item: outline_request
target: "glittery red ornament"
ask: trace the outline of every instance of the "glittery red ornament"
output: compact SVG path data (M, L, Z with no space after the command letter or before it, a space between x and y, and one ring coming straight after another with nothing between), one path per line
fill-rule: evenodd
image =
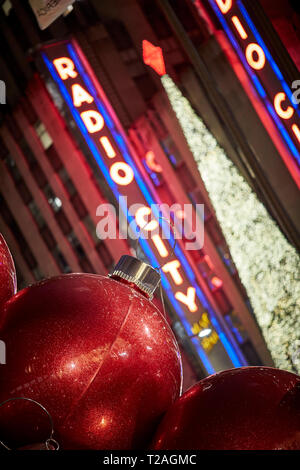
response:
M43 281L21 291L5 304L4 314L7 318L0 337L6 342L7 356L7 365L2 367L0 379L0 402L10 397L22 396L34 399L46 408L51 415L54 423L55 436L61 448L110 449L130 449L146 446L155 426L163 414L178 397L181 389L181 360L176 340L164 317L144 294L123 282L102 276L87 274L71 274ZM0 438L14 448L37 442L43 442L46 432L42 425L35 427L34 441L32 434L28 443L28 417L24 420L20 402L6 413L0 407Z
M0 233L0 306L7 300L15 294L17 289L16 274L15 268L12 256L6 243L2 235ZM0 319L1 322L1 316Z
M300 377L286 371L264 367L248 367L229 370L207 377L191 388L171 407L159 426L151 447L156 450L161 449L237 450L276 449L300 449Z

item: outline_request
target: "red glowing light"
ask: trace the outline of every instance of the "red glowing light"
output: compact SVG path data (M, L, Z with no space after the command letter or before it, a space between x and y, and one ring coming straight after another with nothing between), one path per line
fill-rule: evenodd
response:
M150 170L152 170L158 173L162 172L162 170L161 166L157 163L155 159L155 155L153 151L148 151L145 156L146 163Z
M73 61L68 57L61 57L54 60L53 59L53 63L62 80L66 80L70 77L72 78L76 78L77 76L77 72L75 71L75 67Z
M250 43L246 48L246 53L245 51L247 61L252 68L256 70L261 70L265 65L265 54L263 50L258 44L254 43ZM255 52L256 56L254 54Z
M188 287L187 291L187 295L182 292L176 292L175 294L175 298L179 301L187 306L192 313L196 312L197 310L197 305L195 301L196 297L196 291L194 287Z
M216 276L214 276L211 280L212 284L217 288L221 287L223 284L222 280Z
M216 0L216 2L218 5L223 14L225 14L231 9L232 5L232 0Z
M240 21L238 17L236 16L234 16L231 18L233 23L235 27L242 39L247 39L248 35Z
M282 119L289 119L293 116L294 112L294 109L290 106L289 106L284 110L282 106L283 101L287 100L286 99L286 95L284 92L280 92L278 93L277 93L274 99L274 106L277 113Z
M143 59L145 64L150 66L151 67L161 76L165 75L166 73L165 65L163 56L162 49L159 47L154 46L153 44L146 40L143 40L142 44L143 48Z

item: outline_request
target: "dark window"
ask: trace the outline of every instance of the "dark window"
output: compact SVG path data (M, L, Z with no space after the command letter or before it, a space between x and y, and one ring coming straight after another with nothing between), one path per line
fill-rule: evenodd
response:
M45 174L36 160L35 163L31 165L31 171L39 188L43 188L47 183L47 179Z
M7 154L5 158L5 162L8 170L15 183L19 183L19 182L22 178L22 177L16 165L16 163L15 161L10 154Z
M62 272L66 273L70 273L71 271L71 269L66 259L57 246L56 246L53 251L52 253L56 261Z
M6 124L10 132L14 138L14 140L16 140L18 141L22 139L23 135L18 124L14 118L13 119L12 115L7 115L6 120Z
M93 273L96 271L93 268L91 264L87 258L84 258L80 260L79 263L83 271L84 272L89 273Z
M45 187L44 188L44 193L48 201L50 200L54 200L56 196L55 195L52 189L48 183L47 183Z
M66 216L63 210L62 209L57 212L56 213L55 215L57 222L59 225L64 235L68 235L71 232L72 228L67 217Z
M7 205L5 200L1 194L0 195L0 206L1 212L0 210L1 215L8 226L10 226L10 224L12 221L13 220L12 215Z
M10 229L16 241L19 246L21 253L30 269L32 270L37 266L37 262L20 229L9 208L5 200L0 193L0 212L3 218Z
M81 17L81 19L80 23L86 25L84 26L89 26L95 23L99 20L97 12L91 3L92 2L76 2L73 6L74 10L74 14L79 13ZM72 11L71 15L67 15L66 18L70 16L74 16Z
M96 226L88 213L87 215L84 219L83 222L87 230L92 237L96 245L99 241L99 240L96 233Z
M112 266L114 262L113 258L105 245L106 244L102 241L101 241L96 245L96 249L102 262L106 268L110 269Z
M63 166L59 171L59 175L61 180L63 183L65 188L70 196L72 196L76 193L76 189L74 185L65 168Z
M81 258L85 258L86 256L85 252L81 244L73 231L69 234L68 239L69 241L76 252L78 257Z
M54 249L56 245L56 241L54 238L52 233L47 225L45 225L40 229L40 233L49 250L51 251L54 250Z
M290 0L290 3L293 9L300 15L300 5L298 1L299 0Z
M38 121L38 117L34 109L31 104L27 99L23 98L20 103L22 110L28 121L32 126Z
M40 211L35 202L35 201L32 200L28 205L28 207L38 227L41 228L45 226L45 221Z
M37 265L36 259L35 259L33 254L28 246L27 245L22 247L22 255L30 269L33 270ZM18 238L16 233L14 233L15 239L16 237L18 242Z
M1 159L6 158L4 157L8 154L8 150L4 142L1 138L0 136L0 157Z
M55 172L58 172L63 166L62 162L54 146L52 144L45 152L50 164Z
M24 138L22 137L19 142L20 148L29 166L30 166L36 162L36 159L31 149Z
M32 199L32 195L29 190L28 187L23 179L22 178L16 186L24 204L28 205Z
M87 257L83 247L82 245L73 231L69 234L68 239L77 255L78 259L79 259L79 263L84 272L95 272L94 268L93 267Z
M82 219L88 214L88 212L79 194L77 193L71 197L71 201L75 211L79 218Z

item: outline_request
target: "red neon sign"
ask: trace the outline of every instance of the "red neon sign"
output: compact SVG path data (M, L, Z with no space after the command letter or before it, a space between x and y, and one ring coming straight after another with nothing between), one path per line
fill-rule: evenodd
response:
M209 0L209 2L216 13L228 37L241 59L246 71L265 105L267 113L272 119L279 136L287 151L279 151L287 167L298 186L300 187L300 126L299 107L295 102L291 91L282 74L271 55L243 4L242 0ZM279 137L274 135L273 130L273 137L274 143ZM195 6L198 10L201 6L195 1Z
M158 75L163 76L166 72L162 49L159 47L154 46L153 44L146 40L143 40L142 47L143 45L143 59L145 64L150 66L156 71Z
M162 266L162 270L165 281L164 289L171 303L180 315L184 322L189 325L187 330L188 334L193 334L192 328L194 324L201 320L204 312L210 319L213 315L213 321L209 323L214 338L218 338L218 357L220 352L223 356L223 367L241 364L239 357L243 357L234 350L238 346L232 344L233 338L227 337L228 331L221 326L216 314L196 280L196 276L193 272L193 268L189 265L180 242L178 242L176 253L173 253L173 243L161 236L157 219L150 206L151 191L135 164L132 156L133 152L129 145L117 119L100 86L94 79L87 63L79 48L72 42L65 42L44 48L42 55L45 63L66 102L81 133L89 147L115 196L127 196L127 207L136 209L127 216L134 219L138 227L146 229L150 234L145 246L146 252L153 264ZM203 348L204 340L199 337L193 340L203 363L209 373L220 368L220 358L215 356L213 347L206 354ZM156 165L155 159L150 155L149 163ZM217 332L223 332L220 337Z

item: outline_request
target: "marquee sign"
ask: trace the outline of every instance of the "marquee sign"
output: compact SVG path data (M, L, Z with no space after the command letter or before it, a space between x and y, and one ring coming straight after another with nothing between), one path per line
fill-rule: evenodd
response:
M216 14L230 41L237 53L260 98L263 102L279 133L289 152L289 158L285 159L285 163L295 181L300 187L300 129L299 106L295 99L291 90L274 60L241 0L208 0ZM197 1L194 2L195 7L199 9L200 7Z
M66 41L43 47L41 52L43 60L70 111L80 133L87 144L115 198L119 202L120 196L127 197L127 206L121 208L126 214L128 223L142 227L150 214L152 220L146 228L150 233L150 237L139 240L145 254L152 266L162 266L162 285L170 303L176 311L198 354L207 372L212 373L225 367L246 365L246 362L234 338L222 319L215 311L199 285L195 274L187 259L184 249L177 243L173 254L174 239L163 239L158 229L163 223L157 214L152 213L152 206L157 202L151 188L143 176L136 162L135 156L116 116L76 41ZM206 335L200 327L195 334L195 324L205 325ZM134 214L127 209L135 204L137 208Z

